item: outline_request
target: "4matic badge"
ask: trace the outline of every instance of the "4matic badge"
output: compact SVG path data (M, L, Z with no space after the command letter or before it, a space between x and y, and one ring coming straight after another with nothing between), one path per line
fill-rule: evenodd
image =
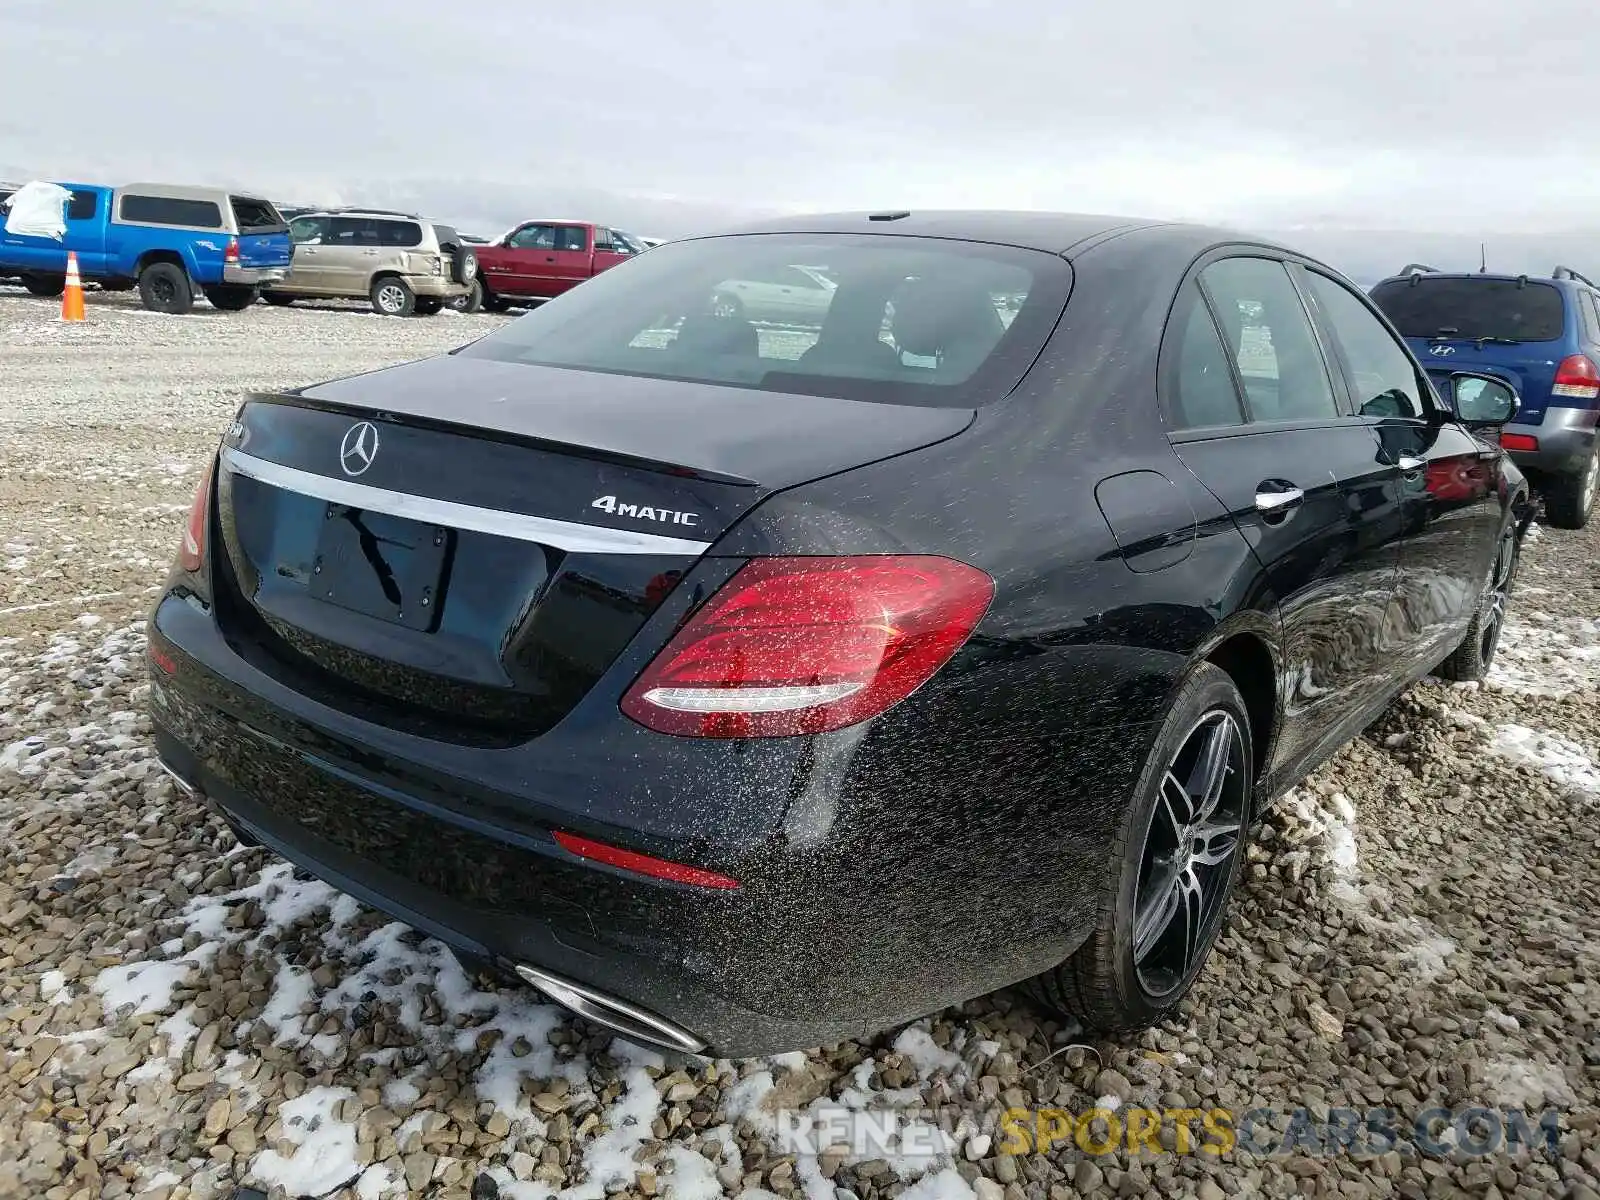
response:
M615 495L606 495L593 501L590 506L611 514L686 526L698 525L699 515L695 513L627 503L619 503Z

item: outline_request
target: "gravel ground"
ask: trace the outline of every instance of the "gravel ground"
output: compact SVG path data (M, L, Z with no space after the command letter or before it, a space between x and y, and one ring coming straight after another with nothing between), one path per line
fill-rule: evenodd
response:
M200 464L246 389L300 384L448 348L500 323L489 315L388 320L336 308L154 317L121 297L90 295L88 325L60 326L49 305L0 288L0 1196L215 1198L244 1183L289 1196L752 1197L1062 1200L1077 1195L1595 1196L1600 1189L1600 835L1600 533L1541 531L1529 547L1499 669L1484 688L1421 684L1287 801L1259 835L1232 925L1179 1021L1134 1038L1085 1045L1011 995L994 996L870 1041L754 1062L669 1059L613 1039L522 992L466 977L442 949L234 839L154 769L144 716L142 616L173 553ZM1008 1106L1086 1110L1100 1104L1134 1121L1129 1109L1277 1109L1257 1143L1222 1155L1143 1148L1091 1157L1066 1141L1047 1154L1008 1155L993 1119ZM1467 1154L1460 1130L1415 1153L1410 1122L1430 1106L1560 1111L1560 1154ZM1401 1141L1332 1155L1268 1152L1292 1109L1320 1120L1338 1108L1399 1110ZM850 1111L903 1139L891 1154L866 1144L809 1152L784 1139L781 1111ZM1168 1124L1159 1146L1185 1146Z

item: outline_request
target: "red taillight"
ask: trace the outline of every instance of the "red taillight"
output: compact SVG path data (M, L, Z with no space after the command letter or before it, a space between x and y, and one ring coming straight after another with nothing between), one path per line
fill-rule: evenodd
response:
M740 886L738 881L726 875L615 847L562 831L556 831L553 838L566 850L580 857L646 876L694 886L727 890L736 889Z
M212 459L207 465L196 491L188 516L183 539L179 554L179 566L187 573L199 573L204 560L207 523L215 459Z
M1501 433L1500 442L1503 448L1510 450L1534 452L1538 450L1538 440L1535 436L1507 433Z
M836 730L877 715L912 694L950 659L978 624L993 597L994 584L987 574L966 564L937 556L770 557L747 562L684 626L629 688L621 703L624 714L653 730L676 735L728 738L784 736Z
M224 253L224 260L226 264L232 264L237 265L240 257L240 253L239 244L237 238L231 238L227 244Z
M1574 354L1565 358L1558 366L1551 391L1553 396L1592 400L1600 396L1600 371L1586 355Z
M172 675L176 673L176 662L167 652L152 643L148 648L148 656L151 660L163 674Z

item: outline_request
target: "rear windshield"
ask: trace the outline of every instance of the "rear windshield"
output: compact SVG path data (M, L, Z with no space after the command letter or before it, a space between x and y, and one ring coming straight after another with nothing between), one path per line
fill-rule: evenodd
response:
M435 224L432 228L437 244L442 248L447 248L459 246L462 240L458 232L451 226Z
M1059 256L1000 246L898 236L772 234L712 238L668 243L595 277L464 349L462 355L505 361L734 386L763 392L818 395L914 405L968 407L1003 396L1016 385L1047 339L1066 301L1071 271Z
M1488 278L1442 278L1414 277L1382 283L1372 292L1372 299L1406 337L1498 338L1519 341L1552 341L1562 338L1564 330L1563 298L1559 289L1547 283Z
M282 232L287 228L285 221L270 202L256 198L240 196L230 196L230 203L239 233L259 233Z

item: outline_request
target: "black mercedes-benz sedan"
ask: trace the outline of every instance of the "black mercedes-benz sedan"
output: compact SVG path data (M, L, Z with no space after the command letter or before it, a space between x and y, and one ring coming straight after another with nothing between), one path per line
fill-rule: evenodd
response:
M1527 487L1496 438L1519 402L1503 381L1466 372L1429 377L1362 292L1328 267L1282 247L1211 229L1077 215L894 212L804 218L662 245L453 353L291 392L248 396L204 475L170 582L150 617L151 707L162 761L237 831L346 891L628 1037L686 1050L755 1055L866 1034L1013 983L1100 1030L1137 1028L1173 1009L1217 939L1255 816L1423 674L1479 678L1494 654L1525 524ZM764 322L726 302L728 280L816 291Z

